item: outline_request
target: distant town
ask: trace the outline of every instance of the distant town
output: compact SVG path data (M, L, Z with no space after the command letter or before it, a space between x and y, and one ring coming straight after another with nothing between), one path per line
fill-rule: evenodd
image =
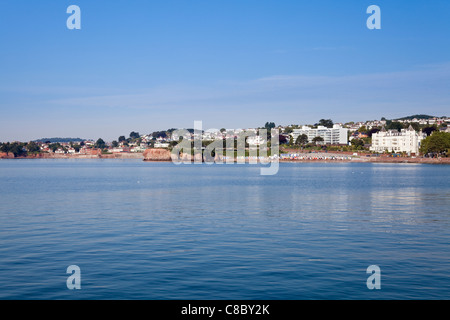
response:
M425 115L414 115L407 117L390 120L384 118L362 122L335 123L330 119L321 119L315 124L278 126L272 122L267 122L260 128L207 130L201 132L201 137L192 129L187 129L192 139L200 137L204 146L213 141L231 139L236 140L242 131L253 132L257 136L246 138L246 148L252 148L270 140L270 136L265 137L258 134L260 129L279 129L280 158L285 159L305 158L305 154L312 153L343 155L356 152L370 156L384 155L394 157L448 157L450 148L450 118ZM176 128L163 131L157 131L147 134L132 132L127 136L119 136L117 140L107 142L100 138L96 140L88 140L77 138L47 138L26 142L13 141L0 143L0 158L83 157L118 157L117 155L124 157L140 157L147 149L161 149L170 150L180 141L180 137L176 135Z

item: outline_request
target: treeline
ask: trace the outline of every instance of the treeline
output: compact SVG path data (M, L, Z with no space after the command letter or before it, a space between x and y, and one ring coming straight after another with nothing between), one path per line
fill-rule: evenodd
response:
M422 119L430 119L437 118L436 116L432 116L423 114L415 114L417 115L413 115L400 118L394 119L397 120L405 120ZM440 118L447 118L444 116Z
M0 143L0 152L9 153L13 153L15 157L25 156L29 153L37 153L40 151L40 147L34 142L22 143L24 142L17 142L9 143L11 142L7 142L5 143Z
M112 141L112 147L118 147L121 142L124 146L129 146L130 143L137 143L139 146L142 140L140 136L139 132L136 132L132 131L127 139L125 136L119 136L117 140ZM105 143L104 142L102 139L98 139L100 140L97 140L96 145L101 144Z
M48 144L53 143L71 143L69 142L75 143L79 143L85 141L85 139L77 138L65 138L58 137L54 138L44 138L36 140L33 141L39 143L44 143Z
M385 126L386 130L395 130L399 131L402 129L407 129L410 125L415 131L419 131L421 130L427 134L428 137L433 131L435 131L441 127L447 127L446 123L441 124L439 127L435 124L436 125L419 125L421 124L415 122L403 123L396 121L391 120L387 120Z
M140 146L143 142L140 134L137 132L132 131L129 135L129 137L123 136L125 135L119 136L117 140L112 141L112 147L118 147L120 143L121 144L125 146L129 146L131 143L135 143ZM151 137L153 141L147 141L146 144L148 146L153 146L154 142L157 138L163 138L165 139L170 137L173 132L174 131L178 129L172 128L171 129L160 131L155 131L150 134ZM190 133L194 133L194 129L187 129Z
M424 155L432 157L439 156L443 156L448 157L450 154L450 133L446 132L441 132L437 131L432 134L423 140L420 148L420 152Z
M0 152L7 153L13 153L15 157L27 156L29 154L35 154L41 152L40 146L34 141L26 143L22 142L15 142L9 143L11 142L0 143ZM67 151L67 147L62 145L58 142L48 144L49 149L53 152L60 149ZM78 144L70 143L70 147L73 147L77 153L84 146L84 142L82 141Z

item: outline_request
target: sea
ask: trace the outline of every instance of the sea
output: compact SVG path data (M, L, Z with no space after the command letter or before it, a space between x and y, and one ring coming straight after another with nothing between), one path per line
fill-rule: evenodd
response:
M277 175L261 176L259 164L181 164L146 162L135 159L24 159L20 160L0 160L0 299L39 300L55 299L208 300L212 299L261 300L303 300L450 299L450 166L425 164L343 163L281 163Z

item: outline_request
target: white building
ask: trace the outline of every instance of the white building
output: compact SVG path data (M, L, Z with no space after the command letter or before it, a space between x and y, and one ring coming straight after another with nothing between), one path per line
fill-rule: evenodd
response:
M169 148L170 145L168 144L170 143L156 142L155 141L154 148Z
M112 148L111 151L113 153L120 153L124 151L123 147L114 147L116 148Z
M138 145L140 146L136 146L130 149L130 153L131 152L135 153L144 152L147 148L142 145Z
M337 124L333 124L333 128L328 128L324 126L319 126L316 128L311 128L307 126L304 126L300 129L293 129L292 136L295 143L299 135L305 134L308 138L308 143L311 143L315 137L322 137L324 140L323 144L348 144L348 129L344 128Z
M258 146L264 143L265 143L266 140L260 136L259 135L257 136L251 136L247 138L247 142L249 145L250 146Z
M372 145L369 150L382 153L386 151L389 152L405 152L409 154L418 154L421 142L424 138L423 132L417 133L410 125L408 129L402 129L400 132L396 130L392 130L386 131L383 126L382 130L372 135Z

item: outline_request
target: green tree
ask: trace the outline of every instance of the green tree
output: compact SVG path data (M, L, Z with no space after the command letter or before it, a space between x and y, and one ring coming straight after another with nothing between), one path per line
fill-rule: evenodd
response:
M318 125L327 127L328 128L332 128L334 124L332 120L330 119L320 119Z
M276 127L274 126L276 126L274 122L266 122L264 128L267 129L268 132L272 131L270 130L272 129Z
M26 146L27 151L32 153L34 152L38 152L40 151L40 147L34 142L29 142Z
M286 127L284 131L285 134L289 134L293 132L293 128L291 127Z
M279 135L279 142L280 146L282 144L287 144L289 141L286 135Z
M399 130L403 129L403 124L399 122L395 121L387 121L386 128L388 130L394 130L401 131Z
M422 131L428 135L426 136L430 136L433 132L437 130L436 126L428 126L424 128L423 129Z
M308 138L306 134L301 134L303 135L299 135L296 140L295 144L298 145L304 145L308 143Z
M51 151L54 152L58 149L63 147L61 145L60 143L59 143L53 143L49 145L49 149L53 150Z
M74 148L75 152L79 153L77 152L79 152L81 148L80 144L74 144L72 147Z
M211 143L214 141L210 140L203 140L201 141L202 143L202 147L206 147Z
M352 139L351 142L351 146L352 144L353 149L360 149L364 147L364 141L361 139Z
M130 133L130 138L133 139L138 139L140 136L138 132L134 132L134 131Z
M448 152L450 148L450 133L437 131L432 134L423 140L421 144L420 151L422 154L435 153L440 154L444 154L444 153L448 155Z
M10 143L8 142L6 143L4 143L0 144L0 152L5 152L5 153L10 151Z
M413 129L417 131L420 131L420 124L419 124L416 122L411 122L410 124Z
M8 151L13 153L15 157L22 156L26 155L26 150L24 149L25 145L26 144L20 143L15 142L10 145L10 150Z
M118 142L124 142L126 140L125 136L121 136L118 138Z
M163 138L167 138L167 134L166 131L156 131L152 133L152 137L155 138L161 137ZM193 130L192 131L193 133Z
M117 148L119 144L118 141L114 140L113 142L112 140L112 147L116 148L116 146Z
M367 131L367 127L363 125L364 126L361 126L358 130L358 132L362 133L366 133Z
M371 129L367 132L367 133L369 137L372 137L373 134L379 132L380 130L380 129L376 127Z
M103 149L106 148L106 144L103 139L99 138L96 142L94 146L99 149Z
M322 138L323 137L317 136L313 138L312 141L313 143L317 144L322 142L325 140Z

